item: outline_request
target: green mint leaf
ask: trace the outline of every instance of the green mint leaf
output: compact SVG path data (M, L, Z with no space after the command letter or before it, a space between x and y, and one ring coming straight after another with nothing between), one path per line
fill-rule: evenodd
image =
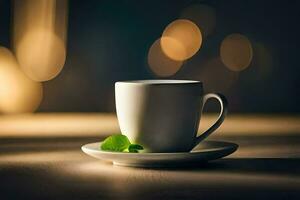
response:
M131 153L138 153L139 151L135 149L132 149L128 151Z
M103 141L101 145L101 149L103 150L110 151L122 152L129 147L131 143L130 142L128 138L124 135L120 134L116 135L114 135L110 136Z
M143 150L143 147L141 145L137 144L130 144L127 150L126 151L133 153L137 153L140 151L138 150Z
M144 149L141 145L137 144L131 144L129 140L126 136L121 134L116 134L118 135L113 135L106 138L101 144L101 149L106 151L125 152L134 153L138 153L139 151Z
M128 148L130 152L130 149L143 150L144 149L141 145L137 144L130 144Z

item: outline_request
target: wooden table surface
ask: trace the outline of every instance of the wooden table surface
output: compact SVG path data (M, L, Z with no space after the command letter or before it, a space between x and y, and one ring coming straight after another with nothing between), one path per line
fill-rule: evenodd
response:
M42 114L11 116L0 116L0 199L92 199L231 199L300 199L300 116L294 116L240 115L229 116L224 124L211 139L229 141L237 143L241 146L237 152L226 158L187 168L176 168L178 167L154 169L117 167L90 157L81 152L80 148L84 143L99 141L106 136L119 131L116 118L113 114L60 114L55 113L51 114ZM208 115L201 122L200 132L213 121L215 115Z

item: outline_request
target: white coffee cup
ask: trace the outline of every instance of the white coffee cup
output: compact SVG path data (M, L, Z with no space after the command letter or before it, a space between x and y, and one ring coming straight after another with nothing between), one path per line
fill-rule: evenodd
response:
M122 134L126 135L131 141L142 145L150 152L186 152L191 150L205 138L215 131L222 123L227 113L227 102L224 96L220 94L211 93L207 94L203 94L203 85L201 81L187 80L138 80L134 81L121 81L115 83L115 90L116 108L118 120ZM214 98L218 100L221 106L221 112L216 122L205 132L197 137L197 133L200 119L204 104L209 98Z

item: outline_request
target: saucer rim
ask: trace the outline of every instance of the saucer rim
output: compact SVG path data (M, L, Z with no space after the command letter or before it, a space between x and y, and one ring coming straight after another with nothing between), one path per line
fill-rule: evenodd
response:
M176 155L185 155L189 154L189 155L193 154L202 153L207 153L216 151L220 150L218 148L200 149L199 150L195 149L198 145L190 151L184 152L148 152L150 153L144 152L139 153L123 152L105 151L100 149L100 148L96 150L96 149L87 148L87 146L91 145L95 145L100 146L100 144L104 141L99 141L101 142L94 142L85 144L81 146L81 150L85 153L86 153L86 151L97 153L107 154L112 155L123 155L130 156L130 155L134 156L138 155L143 156L157 156ZM232 150L234 153L239 147L239 145L235 143L231 142L214 140L206 140L204 141L199 144L200 145L203 143L221 143L225 144L221 147L225 150Z

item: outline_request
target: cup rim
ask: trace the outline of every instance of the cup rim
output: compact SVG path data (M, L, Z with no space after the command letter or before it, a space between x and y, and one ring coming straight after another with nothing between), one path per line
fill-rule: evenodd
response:
M114 84L132 84L149 85L168 85L185 84L202 84L202 82L200 81L194 80L190 80L178 79L180 80L172 79L147 79L145 80L136 80L122 81L118 81Z

